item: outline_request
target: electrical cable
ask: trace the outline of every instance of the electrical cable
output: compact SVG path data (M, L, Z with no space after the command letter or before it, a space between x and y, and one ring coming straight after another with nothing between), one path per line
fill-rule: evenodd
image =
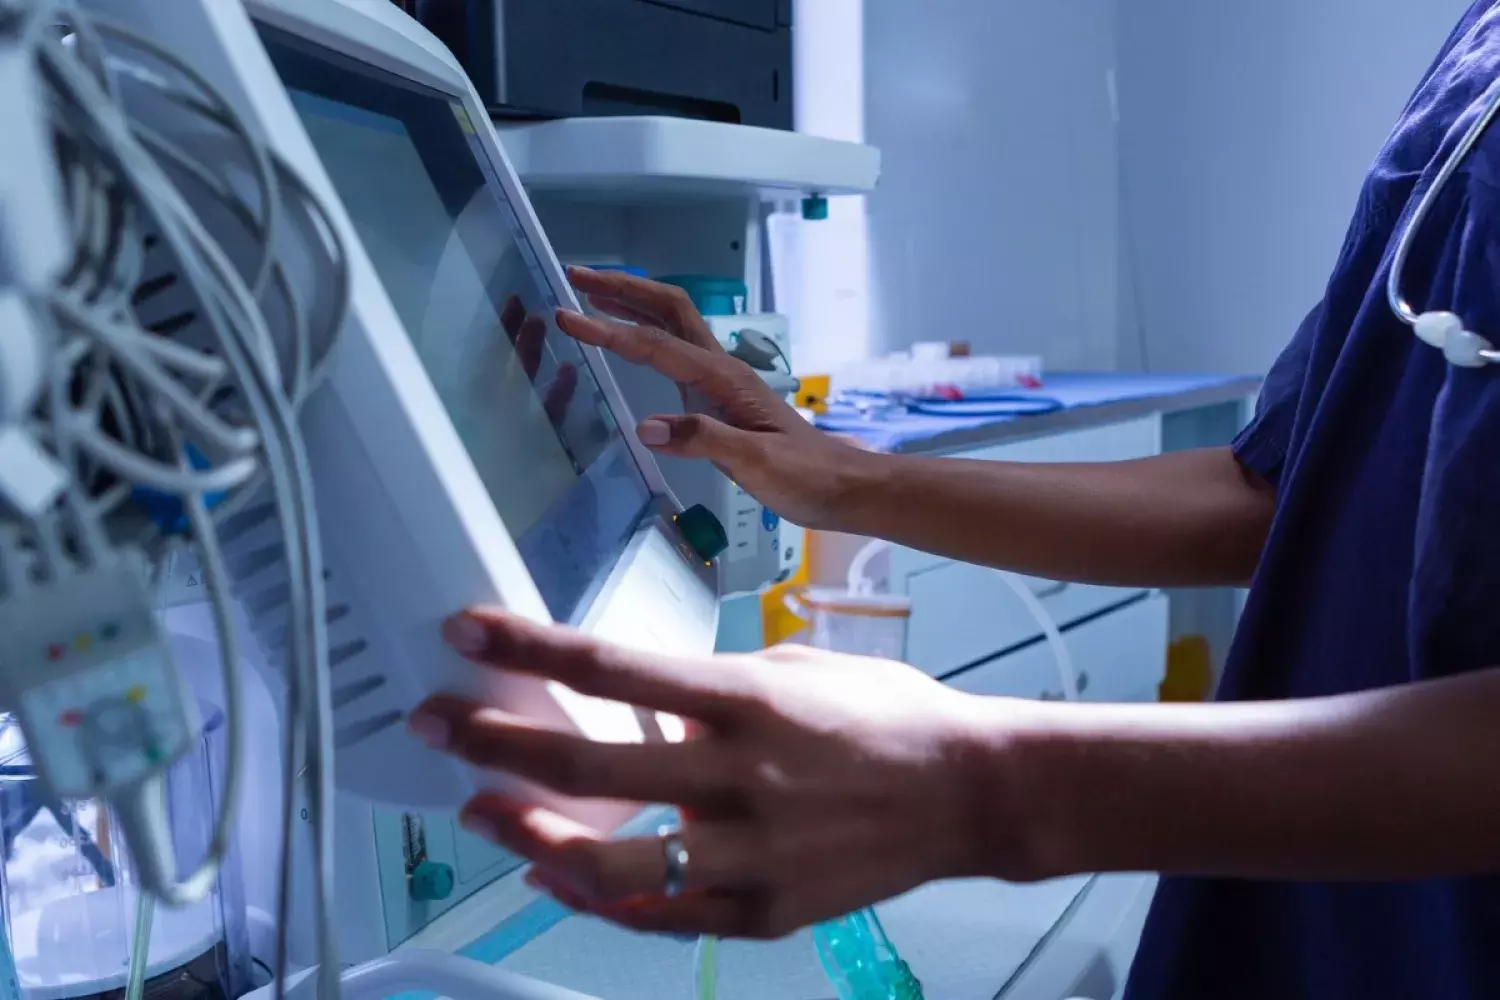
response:
M170 886L154 885L144 879L145 888L171 906L190 905L206 897L216 883L223 858L228 854L244 772L245 745L242 666L233 613L230 579L203 496L191 493L184 498L187 517L194 530L200 551L200 564L219 641L225 703L226 761L223 791L204 860L194 872ZM165 845L165 857L152 857L132 843L132 852L139 865L165 866L168 873L175 867L170 844ZM122 819L128 826L141 824L143 818L130 815L130 808L121 807ZM159 881L164 872L154 871L152 881Z
M1081 699L1080 680L1062 633L1055 620L1047 611L1037 596L1020 576L1006 571L998 571L1001 579L1014 593L1041 629L1052 652L1060 679L1065 700L1075 703Z
M255 173L262 186L260 194L265 217L260 229L267 234L275 233L277 207L276 175L271 156L264 144L255 140L211 84L182 59L158 46L126 27L98 14L90 14L90 23L101 34L113 37L169 67L198 89L201 95L208 99L207 113L238 137L255 162ZM249 286L257 297L264 291L274 254L269 234ZM190 110L202 110L189 105ZM162 91L170 97L170 92Z
M310 477L296 426L295 409L307 387L304 373L317 374L327 354L315 361L307 347L305 330L293 331L292 400L287 399L272 339L255 300L271 273L270 224L279 196L267 151L245 135L247 147L264 182L263 207L268 221L253 295L118 115L112 117L85 75L73 72L57 42L42 45L44 63L114 169L152 211L218 338L233 379L261 434L229 452L264 452L264 473L275 499L283 532L292 622L288 676L293 708L287 719L292 743L307 735L308 765L318 777L310 792L309 811L314 821L319 879L317 895L323 993L337 996L339 972L330 917L332 832L328 814L332 791L332 725L322 593L323 584ZM96 212L100 197L82 198L77 237L86 257L107 264L91 271L112 276L128 266L113 213ZM194 487L185 498L196 536L226 601L229 582L213 538L214 526L203 501L202 478L162 485ZM155 378L157 367L132 354L128 335L120 334L110 346L135 364L130 378L156 382L153 389L176 385L175 380ZM347 258L315 198L308 201L321 235L330 235L340 291L347 292ZM213 90L181 63L125 30L111 33L177 69L212 96ZM239 693L230 672L238 670L238 656L226 656L226 717L238 716ZM178 392L167 407L178 419L206 416L196 402ZM94 337L111 332L100 316L73 316ZM179 471L188 473L181 433L174 432ZM232 642L233 622L217 614L221 640ZM65 421L55 437L87 445ZM242 735L238 718L228 718L232 747ZM99 192L98 173L83 169L84 184ZM335 332L348 296L338 298L331 327ZM238 797L227 792L217 829ZM237 779L240 767L232 754L226 786ZM305 712L296 694L310 691L312 703ZM160 887L169 901L185 886ZM284 927L288 904L284 896L278 904ZM283 844L282 865L289 865L290 842ZM299 305L289 295L289 309L295 313ZM119 283L105 279L95 289ZM211 419L200 429L216 430ZM248 482L239 487L248 496Z
M717 1000L718 965L718 954L719 938L709 935L701 935L695 947L694 958L695 1000Z
M308 615L308 607L322 607L322 572L308 572L299 579L302 570L311 570L316 560L315 545L307 533L300 533L301 551L295 559L289 544L290 609L295 620L291 631L294 647L299 645L298 637L311 638L314 656L297 656L289 670L293 695L289 699L289 766L302 757L295 743L301 739L304 710L299 696L310 680L313 694L307 744L308 769L314 772L317 781L310 787L309 812L314 830L315 864L320 879L315 898L318 914L320 968L323 990L329 996L337 995L339 966L336 960L336 937L329 900L332 895L332 827L327 815L332 796L332 717L330 681L326 670L303 671L298 664L309 666L326 662L326 637L321 615ZM277 428L293 455L294 506L301 508L292 515L283 507L281 522L285 528L311 519L310 478L293 424L288 420ZM278 894L278 945L276 994L282 996L286 959L286 929L289 924L289 891L290 840L284 840L282 854L283 873ZM292 788L296 777L290 766L288 788ZM222 264L209 254L208 262ZM231 295L241 291L230 286Z
M327 672L314 666L327 660L322 615L309 615L308 599L321 592L321 572L307 575L303 557L308 550L306 537L299 546L290 536L303 508L294 480L308 481L304 456L294 447L299 459L296 473L288 468L282 448L288 437L297 445L295 429L284 413L257 415L257 422L276 431L266 437L268 467L286 540L289 610L293 617L290 633L292 652L288 662L289 698L289 743L301 738L306 725L317 734L307 742L308 768L319 772L319 781L309 796L309 813L313 828L318 872L320 984L325 995L336 998L339 989L336 938L326 900L331 879L331 830L326 822L323 780L331 778L331 748L331 729L320 732L325 714L316 703L327 690ZM282 874L278 896L278 948L275 993L278 1000L285 996L286 936L290 912L289 886L290 840L282 843ZM258 390L265 391L267 373L239 351L248 345L238 345L226 352L234 369L245 369ZM248 291L232 282L232 270L212 246L204 246L204 263L230 281L224 290L232 296L245 296ZM311 686L314 705L304 706L301 696ZM210 296L210 311L216 312L226 304ZM289 746L288 759L293 767L300 754ZM264 400L260 391L250 395L252 406ZM309 638L314 649L323 651L308 656ZM183 221L190 229L196 221L190 218ZM254 309L244 311L250 319Z
M1060 628L1036 595L1020 576L1007 571L995 570L1004 584L1012 590L1024 608L1040 628L1053 655L1065 700L1078 701L1081 696L1079 677ZM892 548L892 543L882 540L875 540L862 547L851 561L845 584L850 593L865 596L875 593L875 585L868 572L870 565L876 557Z
M64 294L54 294L51 302L61 317L77 328L84 329L133 375L140 378L152 390L154 398L170 406L173 411L190 422L193 429L213 447L232 454L253 452L259 436L249 428L235 428L225 423L200 404L177 382L171 379L154 364L136 342L140 337L110 317L92 315Z
M158 155L166 158L189 175L235 214L239 222L256 234L256 239L266 241L269 235L233 193L225 183L169 140L147 127L136 125L135 132L144 145ZM293 401L300 401L309 379L310 361L309 338L306 334L304 312L284 268L272 258L269 270L271 284L279 291L287 307L292 343L293 362L287 388Z
M292 586L290 610L305 621L293 624L293 637L309 626L313 656L300 658L312 676L299 678L299 687L310 680L313 694L307 746L308 766L316 778L309 790L309 811L314 829L315 864L319 882L315 896L319 941L321 985L326 996L336 996L339 988L339 965L336 960L336 936L331 908L333 832L327 812L333 796L332 779L333 735L331 684L327 669L319 670L315 666L326 662L326 630L322 614L308 614L310 608L323 608L321 562L312 533L299 532L302 550L297 559L290 558L292 546L288 546L288 565ZM281 520L283 525L316 523L311 498L310 475L294 422L285 412L277 414L283 422L277 428L293 458L292 480L299 517ZM288 923L288 894L280 892L278 902L279 933L276 992L279 1000L284 988L285 956L285 928ZM282 866L290 865L289 842L285 842L282 853ZM300 726L301 710L290 712L292 727ZM308 571L299 588L296 576L299 568ZM224 265L211 253L206 256L209 263ZM296 592L305 586L307 601ZM243 294L231 284L228 291ZM294 675L301 672L294 668L288 672Z
M328 671L315 668L326 661L326 638L322 616L309 614L309 599L321 606L322 571L307 574L303 556L316 549L304 532L298 546L288 536L286 547L290 611L294 619L290 632L293 654L288 665L289 689L289 732L295 735L306 724L313 732L307 746L308 766L319 778L309 791L309 813L314 829L315 861L319 876L316 897L319 931L320 983L326 995L334 998L339 990L336 939L327 899L331 898L332 866L332 829L326 821L326 804L331 798L332 729ZM257 422L276 431L266 437L269 465L284 533L290 536L294 525L309 523L298 518L312 507L297 487L310 487L310 479L293 420L283 412L257 414ZM278 950L275 994L278 1000L284 996L286 959L285 929L289 922L289 893L278 891ZM242 301L249 292L233 281L232 269L212 245L203 245L203 262L227 280L226 292ZM248 367L250 376L265 380L267 373L236 351L228 351L234 368ZM296 469L288 469L281 447L290 443ZM313 692L312 704L304 708L299 694L309 686ZM290 842L283 844L281 864L290 866ZM225 307L216 297L209 303L212 311ZM189 217L181 221L191 229L197 221ZM289 877L284 870L281 885L289 887ZM252 405L264 398L258 393L251 395ZM253 308L244 312L254 322ZM309 641L316 653L307 656ZM271 388L265 384L257 384L259 391ZM302 717L310 710L310 722Z
M128 975L124 1000L143 1000L145 984L149 965L149 950L156 903L148 893L140 892L137 896Z

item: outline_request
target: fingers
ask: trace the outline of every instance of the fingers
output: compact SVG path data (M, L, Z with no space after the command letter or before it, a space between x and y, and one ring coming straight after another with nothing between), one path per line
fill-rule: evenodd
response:
M586 344L608 350L633 363L647 366L677 383L698 389L710 397L726 396L737 388L731 374L735 361L721 352L713 352L675 337L656 326L638 326L562 310L557 315L558 325L565 333Z
M572 902L592 906L661 895L670 877L662 838L646 837L615 840L540 807L528 806L496 794L481 794L465 806L460 817L463 828L535 863L535 880L549 889L560 889L573 896ZM680 835L689 856L684 891L726 890L753 885L754 855L730 827L700 824L687 826Z
M736 717L754 700L754 677L747 662L724 658L689 660L627 651L558 627L536 625L492 609L473 609L446 622L443 635L454 649L475 662L557 681L577 692L710 723Z
M597 311L613 318L646 327L666 327L668 332L689 343L715 354L726 354L724 347L705 325L695 321L688 330L676 329L669 321L634 307L628 302L600 295L589 295L586 299L589 305Z
M478 767L508 773L572 798L661 803L718 808L728 781L718 753L707 743L604 743L531 723L525 719L457 697L437 696L424 703L412 716L412 731L435 749L452 754Z
M691 299L681 288L616 271L594 271L573 266L568 271L569 279L576 289L586 296L612 300L649 319L652 325L664 326L698 346L705 348L717 346Z
M681 416L659 415L646 418L638 428L638 436L642 443L653 450L673 456L708 460L727 467L737 467L749 459L757 446L753 435L704 415L690 414Z
M661 319L650 314L634 308L622 301L604 296L590 295L586 300L591 307L611 317L640 325L651 326L661 325Z

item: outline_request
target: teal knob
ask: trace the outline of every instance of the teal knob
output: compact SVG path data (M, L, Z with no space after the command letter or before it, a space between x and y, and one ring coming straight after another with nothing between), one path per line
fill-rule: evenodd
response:
M677 515L675 521L684 539L695 554L709 564L728 548L729 542L726 532L718 518L704 506L696 505Z
M802 203L802 216L805 221L826 221L829 217L829 203L826 197L815 195L804 199Z
M429 861L422 861L415 866L410 875L410 894L414 901L421 902L439 902L450 898L455 886L455 874L451 865Z

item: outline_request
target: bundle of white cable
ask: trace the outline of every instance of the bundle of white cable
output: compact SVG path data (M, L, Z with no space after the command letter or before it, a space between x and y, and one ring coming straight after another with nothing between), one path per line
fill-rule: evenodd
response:
M53 348L42 398L27 426L69 477L59 503L31 516L0 510L0 570L43 578L63 573L68 560L98 560L113 549L134 549L160 566L174 549L188 543L197 549L220 640L228 747L225 783L208 855L196 871L179 880L158 803L144 787L122 791L116 806L146 891L170 905L188 905L211 891L228 848L243 767L244 741L239 651L231 611L230 582L217 541L215 520L230 516L258 491L270 490L280 515L292 609L280 920L287 925L291 824L290 804L301 759L316 777L308 794L319 873L317 899L323 994L337 996L339 971L332 920L332 727L322 592L323 574L309 474L296 413L318 378L347 302L348 271L335 231L297 178L242 126L220 96L180 61L119 26L38 0L13 22L11 42L30 55L46 92L63 186L74 229L74 258L35 313ZM239 139L259 189L253 203L235 195L206 167L124 111L116 73ZM311 216L336 300L317 331L308 319L319 311L300 301L272 251L279 218L289 202ZM153 239L164 249L195 304L194 323L185 331L142 328L130 301L141 277L143 249ZM241 274L195 213L164 165L223 202L259 239L259 256L249 274ZM142 514L141 488L180 503L186 532ZM286 328L269 329L263 302L279 295ZM277 969L284 968L284 929Z

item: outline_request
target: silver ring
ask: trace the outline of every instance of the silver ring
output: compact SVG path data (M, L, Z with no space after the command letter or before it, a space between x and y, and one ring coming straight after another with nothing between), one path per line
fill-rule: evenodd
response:
M673 898L680 896L686 887L687 872L690 856L680 830L669 826L662 826L657 833L661 840L666 869L663 891L666 897Z

